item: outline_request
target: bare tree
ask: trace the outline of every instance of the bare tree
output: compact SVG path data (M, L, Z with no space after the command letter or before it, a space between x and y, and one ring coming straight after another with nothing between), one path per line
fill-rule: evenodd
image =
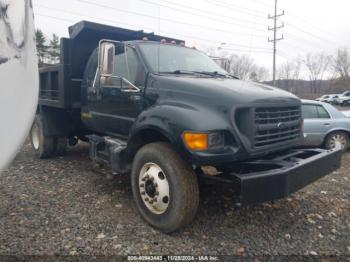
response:
M279 66L278 71L277 69L277 74L279 79L288 80L286 79L291 79L292 63L291 61L287 61L287 62Z
M262 82L267 80L269 76L269 72L267 68L258 66L254 66L252 72L250 74L249 79L256 82Z
M350 83L350 57L347 49L345 48L341 49L338 49L337 52L336 56L333 58L332 62L332 66L337 76L341 78L341 80L344 80Z
M241 79L246 80L250 78L250 74L253 72L256 67L255 62L254 64L254 59L246 55L241 55L241 56L234 54L232 54L229 58L230 70L228 71L234 75L240 78Z
M329 67L330 61L330 56L326 55L323 53L319 53L311 54L313 53L308 53L305 58L304 63L307 68L309 72L309 75L311 92L315 94L320 92L318 92L318 88L319 86L318 82L323 79L325 73Z
M278 75L280 79L287 79L298 80L300 76L300 73L302 62L300 58L295 58L294 60L288 61L284 64L281 65L278 71Z
M278 78L281 79L285 80L284 82L285 84L285 88L289 91L291 91L292 85L294 81L290 81L293 80L298 80L300 75L301 65L301 60L300 58L296 58L281 65L279 69L278 70Z
M299 80L300 78L300 74L302 63L302 59L299 57L298 57L294 59L293 62L292 79L295 80Z

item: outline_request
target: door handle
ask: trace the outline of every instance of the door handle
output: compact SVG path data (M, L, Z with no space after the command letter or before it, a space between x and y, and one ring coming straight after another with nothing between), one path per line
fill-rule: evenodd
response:
M329 126L331 124L329 123L324 123L325 126Z
M137 102L141 100L141 96L139 95L133 95L129 96L129 99L134 102Z

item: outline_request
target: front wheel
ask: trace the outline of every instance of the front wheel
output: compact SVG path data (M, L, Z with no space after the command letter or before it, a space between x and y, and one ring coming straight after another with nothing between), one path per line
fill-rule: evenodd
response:
M341 131L336 131L328 135L325 141L325 147L328 149L332 149L336 147L337 143L339 143L340 144L343 151L345 151L348 149L349 145L349 138L347 134L345 132Z
M131 182L133 194L137 207L143 218L154 227L166 233L175 231L185 226L191 222L196 214L199 202L199 195L197 178L192 168L182 160L170 144L162 142L158 142L143 146L137 153L132 165Z

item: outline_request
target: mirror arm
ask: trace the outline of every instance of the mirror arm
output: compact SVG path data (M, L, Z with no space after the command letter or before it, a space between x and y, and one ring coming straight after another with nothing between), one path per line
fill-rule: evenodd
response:
M128 84L134 88L132 89L123 89L122 87L122 91L125 92L140 92L141 90L141 89L137 87L128 80L126 78L122 77L120 77L122 81L126 82Z
M97 77L99 70L99 65L96 70L96 71L93 82L93 86L92 87L93 93L96 93L96 83Z

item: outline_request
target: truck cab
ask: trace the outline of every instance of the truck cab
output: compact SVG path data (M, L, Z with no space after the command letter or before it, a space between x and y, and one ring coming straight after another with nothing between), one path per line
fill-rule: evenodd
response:
M331 150L293 149L301 142L303 121L301 115L301 102L296 96L277 88L257 83L242 81L222 69L204 53L194 48L185 47L184 41L142 32L110 27L83 21L70 28L71 39L62 39L61 65L42 69L40 75L41 84L38 111L31 133L33 149L39 157L47 157L63 153L68 142L73 146L79 139L90 143L90 156L93 161L111 166L113 173L130 174L133 193L137 207L143 218L153 226L165 232L172 232L189 223L195 216L199 201L198 179L230 184L237 192L237 205L247 205L285 197L339 167L341 150L337 149ZM207 173L208 166L215 171Z

